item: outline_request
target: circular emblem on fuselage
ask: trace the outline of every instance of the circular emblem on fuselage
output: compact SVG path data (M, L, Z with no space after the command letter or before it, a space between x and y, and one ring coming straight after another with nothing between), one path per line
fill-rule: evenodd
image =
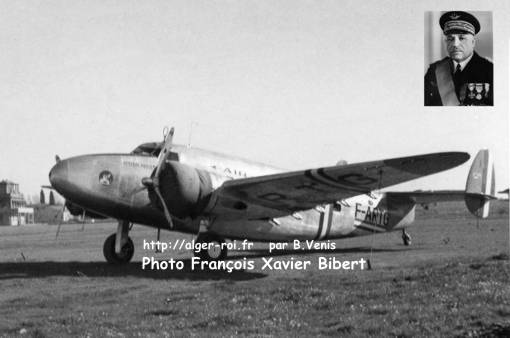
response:
M104 171L102 171L99 175L99 182L103 185L107 186L111 184L113 180L113 174L110 172L106 170Z

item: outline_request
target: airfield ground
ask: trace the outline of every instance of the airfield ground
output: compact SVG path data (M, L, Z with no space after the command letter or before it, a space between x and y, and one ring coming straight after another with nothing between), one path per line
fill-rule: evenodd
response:
M56 225L39 225L16 227L0 227L0 336L50 337L71 336L113 337L152 336L329 336L510 336L510 263L508 259L509 229L508 201L493 204L491 217L479 223L466 212L463 205L451 203L418 212L416 226L409 228L414 243L409 248L403 245L398 232L336 241L336 249L321 252L285 251L271 255L276 259L315 259L320 256L336 258L343 261L370 257L372 269L349 271L261 271L262 257L267 257L267 244L259 244L250 252L230 252L229 259L248 257L256 262L256 269L249 271L189 271L191 252L183 250L158 254L142 249L143 239L155 240L156 230L135 225L131 233L137 251L131 264L121 267L113 267L106 264L102 255L103 240L115 230L116 224L86 224L83 233L79 224L63 226L59 238L55 240ZM172 257L184 261L187 267L181 271L154 271L141 269L142 256L153 256L161 261ZM165 232L161 240L171 241L192 236Z

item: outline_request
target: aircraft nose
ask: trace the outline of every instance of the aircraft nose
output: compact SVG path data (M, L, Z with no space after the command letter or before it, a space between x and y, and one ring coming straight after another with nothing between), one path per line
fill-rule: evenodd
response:
M66 160L63 160L54 165L49 174L49 180L53 188L60 192L65 189L65 185L67 184L68 180L68 164Z

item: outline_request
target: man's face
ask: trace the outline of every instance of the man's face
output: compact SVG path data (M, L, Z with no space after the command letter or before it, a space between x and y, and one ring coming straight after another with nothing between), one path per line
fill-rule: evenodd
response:
M454 60L458 62L462 62L463 61L472 55L475 45L475 40L473 35L469 34L448 34L445 39L446 43L447 50L450 57Z

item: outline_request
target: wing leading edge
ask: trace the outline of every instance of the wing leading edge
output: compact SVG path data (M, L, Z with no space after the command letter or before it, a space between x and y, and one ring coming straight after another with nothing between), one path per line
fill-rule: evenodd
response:
M224 183L219 192L219 198L241 202L288 213L295 211L309 209L321 204L329 203L418 178L453 168L469 160L469 154L462 152L445 152L353 164L327 167L228 181ZM245 216L249 218L265 217L259 212ZM250 214L250 207L246 210Z

